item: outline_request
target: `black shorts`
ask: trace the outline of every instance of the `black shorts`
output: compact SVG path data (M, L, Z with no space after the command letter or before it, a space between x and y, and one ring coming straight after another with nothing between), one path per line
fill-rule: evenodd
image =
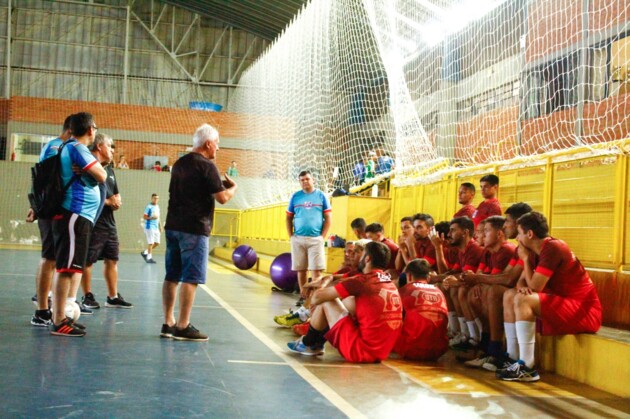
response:
M41 239L42 243L41 253L41 257L48 260L56 260L55 253L54 240L52 228L52 220L40 218L37 221Z
M117 261L119 258L119 242L116 229L107 229L97 228L93 230L90 242L87 261L88 266L93 264L100 260L107 259Z
M86 260L89 247L90 238L93 226L92 222L83 217L63 209L63 214L53 217L53 231L56 260L56 268L57 272L66 273L82 273Z

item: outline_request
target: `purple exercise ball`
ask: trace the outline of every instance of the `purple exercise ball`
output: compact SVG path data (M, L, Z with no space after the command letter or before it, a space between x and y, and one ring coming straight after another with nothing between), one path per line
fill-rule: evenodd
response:
M270 275L273 283L280 289L291 292L295 290L297 286L297 272L291 270L292 263L291 262L291 253L283 253L276 257L273 261L270 268Z
M243 270L247 270L251 268L256 264L257 260L257 255L254 249L247 245L242 245L237 247L234 251L232 255L232 259L234 264L238 269Z

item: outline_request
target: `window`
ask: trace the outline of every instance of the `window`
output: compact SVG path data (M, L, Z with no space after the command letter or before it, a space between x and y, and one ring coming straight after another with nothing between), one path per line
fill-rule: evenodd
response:
M39 157L42 149L48 142L57 137L55 136L31 134L11 134L11 152L12 160L19 161L32 162L34 163L39 161Z
M458 116L460 121L470 118L482 113L488 112L493 110L506 108L518 105L520 83L518 79L511 82L489 90L481 94L464 100L457 103Z

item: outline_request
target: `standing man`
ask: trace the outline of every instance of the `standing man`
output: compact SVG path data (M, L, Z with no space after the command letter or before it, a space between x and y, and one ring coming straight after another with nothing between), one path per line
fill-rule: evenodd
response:
M299 304L306 298L306 291L304 287L307 281L307 271L311 271L313 281L319 280L323 271L326 267L326 261L324 251L324 241L331 224L331 206L325 194L314 187L314 180L310 171L306 170L299 173L299 181L303 189L292 195L286 214L286 226L291 244L292 270L297 272L301 298Z
M468 217L472 219L476 209L472 203L476 193L475 186L471 183L467 182L461 184L459 188L458 195L458 203L463 206L454 214L453 218L463 217L464 216Z
M40 218L38 221L38 226L42 243L41 258L36 275L36 296L34 300L37 308L31 320L32 326L47 327L52 324L52 316L48 300L48 296L51 290L53 277L55 266L55 253L52 229L52 220ZM39 162L56 155L61 144L71 138L71 131L70 126L72 114L65 119L61 135L47 143L42 150L40 154ZM32 208L30 208L26 220L30 223L35 222L35 214Z
M194 132L192 152L180 158L172 167L169 194L168 212L165 226L167 245L165 261L166 273L163 288L163 302L164 322L160 336L178 340L207 341L209 336L203 334L189 322L197 286L206 282L209 247L209 238L214 216L215 200L222 204L226 203L234 196L237 186L227 175L222 183L219 172L213 161L219 148L219 132L209 124L203 124ZM179 317L175 319L174 310L178 286L179 288Z
M501 205L496 197L499 186L499 179L496 175L490 174L482 177L480 180L481 191L484 201L480 203L476 211L473 213L472 218L475 227L475 229L480 222L489 217L495 215L502 215Z
M111 137L98 133L95 138L94 142L89 148L92 153L104 167L107 173L107 181L99 187L104 189L104 205L94 227L90 243L87 262L81 282L84 295L82 299L82 304L89 309L99 309L100 305L91 290L92 265L100 259L104 260L103 274L107 285L108 293L105 305L107 307L130 309L134 306L130 303L125 301L118 291L117 287L118 273L117 262L119 258L119 243L116 225L113 212L119 209L122 204L113 168L113 146Z
M97 127L91 114L84 112L73 115L71 122L71 130L74 138L67 141L60 154L61 164L61 176L63 183L67 184L75 175L74 170L78 167L84 173L66 190L62 203L62 212L53 218L53 231L57 273L53 285L53 323L50 334L63 336L80 337L86 334L85 330L64 315L66 300L75 301L75 295L71 290L77 291L86 261L90 238L95 219L101 204L101 198L98 183L104 183L107 175L103 167L90 152L88 148L94 141Z
M160 218L160 209L158 204L159 198L158 194L152 193L151 202L147 205L144 211L143 217L145 221L145 234L148 244L148 248L143 251L141 255L147 263L155 264L156 263L152 256L152 250L159 246L161 237Z

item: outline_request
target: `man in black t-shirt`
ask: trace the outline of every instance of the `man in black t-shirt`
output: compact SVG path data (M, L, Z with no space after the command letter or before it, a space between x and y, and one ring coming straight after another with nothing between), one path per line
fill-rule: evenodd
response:
M219 148L219 135L216 129L207 124L203 124L194 132L192 152L180 158L171 169L168 210L165 227L167 243L166 256L166 273L163 288L163 297L164 323L159 336L178 340L207 341L208 336L198 331L190 322L190 316L198 284L205 284L209 249L209 236L212 226L215 204L215 200L224 205L234 196L237 186L228 176L222 181L218 170L213 161ZM179 296L179 317L175 320L174 311L177 289L180 283Z
M81 304L88 309L99 309L100 305L91 290L92 265L99 260L104 260L104 268L103 273L108 291L105 307L130 309L134 306L123 299L117 289L118 273L117 263L119 259L119 243L116 224L113 212L119 209L122 204L112 163L113 151L112 138L101 134L97 134L94 143L89 147L93 155L103 164L108 177L104 184L100 184L103 206L92 231L86 264L81 281L81 286L84 294ZM82 315L86 313L82 306Z

